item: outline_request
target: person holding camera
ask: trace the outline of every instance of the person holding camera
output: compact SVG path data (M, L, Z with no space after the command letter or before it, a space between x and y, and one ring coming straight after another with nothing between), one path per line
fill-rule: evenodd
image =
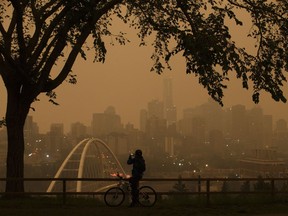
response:
M130 207L133 207L137 205L139 198L139 182L142 178L145 170L146 170L146 166L145 161L143 157L142 152L139 148L138 150L136 150L134 155L132 154L130 154L128 159L127 162L128 165L133 165L132 170L132 175L129 179L129 181L131 185L131 191L132 201Z

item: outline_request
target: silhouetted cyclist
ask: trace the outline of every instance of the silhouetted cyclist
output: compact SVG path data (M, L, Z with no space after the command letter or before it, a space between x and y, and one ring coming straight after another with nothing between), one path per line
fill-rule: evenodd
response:
M139 198L139 181L142 179L144 171L146 170L146 166L145 161L142 155L142 151L139 149L135 151L135 155L130 154L128 159L127 162L128 165L133 165L132 171L132 175L129 180L129 181L131 185L131 190L132 202L130 206L131 207L135 207L133 206L137 205Z

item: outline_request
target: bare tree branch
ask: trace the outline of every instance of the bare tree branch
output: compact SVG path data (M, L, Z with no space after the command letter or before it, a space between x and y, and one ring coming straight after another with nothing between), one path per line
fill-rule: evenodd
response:
M51 91L57 87L65 80L67 76L70 72L76 58L80 51L82 46L90 34L92 29L100 18L101 17L110 10L116 5L122 2L122 0L113 0L115 1L111 1L99 10L95 11L92 19L86 25L77 40L77 42L74 46L67 59L63 68L59 74L55 79L48 82L46 88L42 90L44 92Z

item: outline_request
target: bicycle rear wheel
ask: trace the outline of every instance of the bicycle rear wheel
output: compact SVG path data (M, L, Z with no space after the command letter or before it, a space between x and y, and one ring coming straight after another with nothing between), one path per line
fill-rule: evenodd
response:
M113 187L106 191L106 193L104 195L104 200L107 206L114 207L120 206L124 201L125 197L125 193L124 192L121 188L117 187Z
M143 186L139 188L139 204L145 207L153 207L157 200L157 195L155 191L152 187L148 186Z

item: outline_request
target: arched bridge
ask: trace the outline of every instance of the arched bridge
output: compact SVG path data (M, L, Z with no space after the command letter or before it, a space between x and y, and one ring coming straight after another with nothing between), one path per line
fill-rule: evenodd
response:
M63 162L55 176L55 178L108 178L112 173L121 172L126 175L123 168L114 154L111 150L108 145L101 140L96 138L88 138L85 139L75 146ZM96 191L105 186L105 182L83 181L68 181L66 184L67 191L74 191L78 192L87 191ZM47 192L57 191L61 191L62 187L61 183L56 181L52 181L48 187Z

